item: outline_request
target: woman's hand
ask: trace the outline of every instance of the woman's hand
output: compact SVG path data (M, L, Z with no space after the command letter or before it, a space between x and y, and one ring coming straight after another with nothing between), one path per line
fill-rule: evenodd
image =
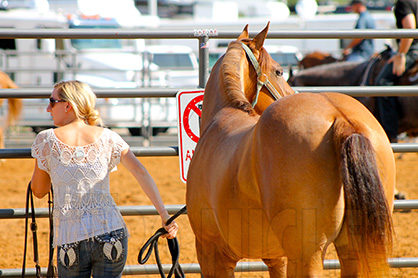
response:
M393 74L397 76L401 76L405 71L405 65L406 59L404 54L399 54L399 53L391 57L391 59L389 59L388 63L393 62Z
M166 223L169 219L170 217L168 213L164 213L166 214L160 218L162 218L162 225L164 228L168 233L168 234L161 236L164 238L172 239L176 237L177 232L179 228L176 222L174 221L173 221L168 225L166 225Z
M163 226L168 233L168 234L161 236L165 238L171 239L175 238L178 230L179 229L178 224L174 221L173 221L168 225L167 226L164 222Z

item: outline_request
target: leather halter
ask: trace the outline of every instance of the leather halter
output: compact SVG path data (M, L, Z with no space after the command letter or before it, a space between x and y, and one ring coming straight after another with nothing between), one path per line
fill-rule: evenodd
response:
M255 56L251 50L246 44L242 43L242 46L245 51L255 70L257 74L257 91L254 99L252 103L252 107L254 108L258 101L259 94L263 86L265 86L268 90L274 99L277 100L282 97L268 79L267 75L263 73L262 72L258 62Z

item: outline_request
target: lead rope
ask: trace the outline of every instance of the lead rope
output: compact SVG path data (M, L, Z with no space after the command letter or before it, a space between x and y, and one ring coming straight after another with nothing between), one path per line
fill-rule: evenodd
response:
M32 232L33 238L33 244L34 258L36 273L36 277L38 278L42 277L41 270L41 268L39 264L38 247L37 234L37 225L35 219L34 203L31 188L31 184L30 181L27 189L26 200L25 223L25 235L24 254L22 270L22 278L25 277L26 265L27 242L29 213L29 206L31 206L31 215L32 221L30 227Z
M35 217L35 209L32 191L31 188L31 182L29 182L27 190L26 199L25 224L25 234L24 253L22 271L22 278L25 278L26 266L27 240L28 236L28 232L29 206L31 206L31 217L32 221L30 226L33 236L33 244L34 258L36 273L36 277L38 278L42 277L41 268L39 262L38 242L37 237L37 225ZM49 260L47 272L47 278L58 277L56 266L54 265L53 258L54 249L53 246L53 224L52 211L53 203L51 195L52 195L52 184L51 186L51 192L48 193L49 220L50 230L50 238L49 245L50 243L49 256Z
M166 278L160 259L159 255L158 246L158 241L161 236L168 233L163 227L158 229L154 235L150 237L140 250L138 257L138 263L145 264L148 260L154 248L155 253L155 257L160 274L162 278ZM167 241L172 259L172 266L169 271L168 278L170 278L174 274L176 278L184 278L185 275L178 260L179 260L180 251L178 242L176 237L172 239L167 239ZM187 208L185 205L183 208L167 220L166 225L170 224L180 215L187 212ZM142 258L145 251L149 247L144 258Z

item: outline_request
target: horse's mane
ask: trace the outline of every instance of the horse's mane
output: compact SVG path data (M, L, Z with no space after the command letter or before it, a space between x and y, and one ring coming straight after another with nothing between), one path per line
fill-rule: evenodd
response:
M224 88L227 94L227 98L232 106L245 112L251 115L255 114L255 111L251 104L245 96L240 79L241 81L241 69L240 67L241 63L242 55L245 55L240 41L234 41L229 44L228 49L223 59L220 71L223 80Z

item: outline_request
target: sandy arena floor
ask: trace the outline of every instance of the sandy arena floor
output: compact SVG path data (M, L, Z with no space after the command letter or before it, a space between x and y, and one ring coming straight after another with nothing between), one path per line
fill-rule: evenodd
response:
M26 187L31 177L34 161L30 159L11 159L0 165L0 187L2 191L0 208L24 208ZM166 204L185 204L185 185L179 180L179 163L177 157L163 157L151 158L139 158L147 167L156 181ZM21 268L22 264L24 237L24 219L17 220L0 220L0 269L14 269ZM395 212L394 217L394 222L397 239L395 240L393 257L418 257L418 210L407 213ZM118 171L113 173L111 177L111 190L118 205L151 205L141 190L139 186L127 170L122 165ZM125 219L131 234L129 244L128 265L136 265L139 250L145 242L160 226L159 218L154 216L143 217L139 216L127 216ZM408 194L408 199L418 199L418 154L406 154L400 159L397 153L397 185L400 190ZM180 263L197 263L194 245L194 238L186 216L182 216L176 221L180 224L179 240L181 251ZM39 219L39 232L41 267L47 267L47 249L48 227L47 219ZM392 277L418 277L418 268L405 268L403 269L392 269ZM237 273L235 277L268 277L267 272L254 272L252 273ZM165 242L160 248L162 258L164 263L170 262ZM28 253L27 266L30 268L34 267L32 250L30 246ZM339 277L339 270L329 270L325 272L324 277ZM47 207L46 198L36 201L35 207ZM328 250L327 259L336 259L334 250ZM187 277L201 277L196 274L188 274ZM147 264L154 264L153 256ZM158 277L158 275L148 275L145 277Z

